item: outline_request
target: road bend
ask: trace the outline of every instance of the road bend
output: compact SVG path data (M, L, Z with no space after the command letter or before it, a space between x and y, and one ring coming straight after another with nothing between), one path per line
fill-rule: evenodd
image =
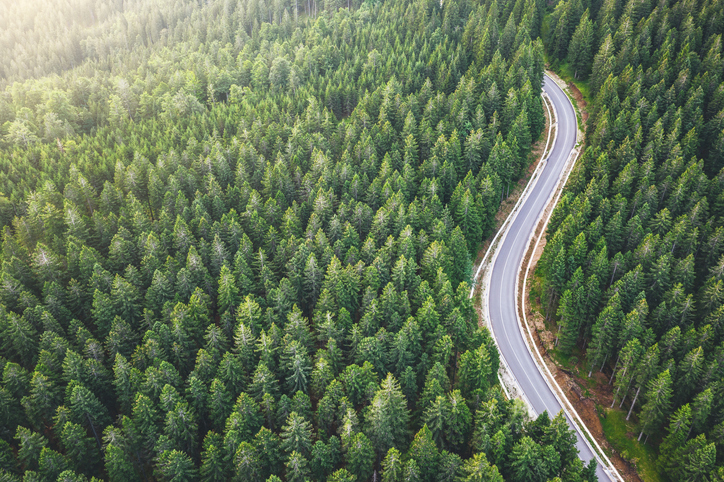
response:
M566 166L570 153L576 144L577 126L576 113L568 97L556 83L546 75L543 88L554 105L557 116L557 137L547 160L528 196L522 204L501 244L491 273L488 305L493 335L496 339L502 355L528 400L537 414L547 411L552 419L562 408L546 379L533 359L521 332L516 314L516 280L522 267L523 258L536 224L553 194ZM576 431L577 443L580 458L587 463L596 456L578 428L566 414L570 426ZM604 470L599 460L597 471L599 481L616 481Z

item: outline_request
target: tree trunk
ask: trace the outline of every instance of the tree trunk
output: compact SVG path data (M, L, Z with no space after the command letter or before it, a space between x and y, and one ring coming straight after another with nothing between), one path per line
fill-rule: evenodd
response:
M615 400L619 393L621 387L619 386L614 395L613 398L612 404L610 408L613 408L615 403ZM620 376L625 376L627 369L627 367L626 366L623 370L623 374ZM613 380L613 375L612 378Z
M611 385L615 375L619 361L620 361L620 352L619 354L617 357L617 358L614 369L610 378L608 385Z
M86 415L88 422L95 437L98 447L101 452L103 452L101 442L94 427L93 423L88 413L86 413Z
M618 266L619 265L614 265L614 269L612 275L609 285L609 287L611 286L617 270Z
M633 400L629 411L626 418L626 421L628 421L631 415L638 397L641 389L641 386L637 389L636 394L634 400Z
M637 441L640 441L641 437L642 437L644 432L642 431L644 430L642 430L639 435Z
M552 288L550 289L549 290L549 297L548 306L547 310L546 321L551 321L552 317L552 305L554 305L557 300L557 297L555 293Z
M627 385L626 390L623 397L620 406L619 404L619 408L621 408L625 399L627 396L632 380L632 378Z

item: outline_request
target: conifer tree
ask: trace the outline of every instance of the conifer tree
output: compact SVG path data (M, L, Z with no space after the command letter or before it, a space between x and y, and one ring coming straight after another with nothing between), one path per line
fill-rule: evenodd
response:
M476 454L466 462L463 468L465 476L464 480L467 482L501 482L504 480L497 467L489 462L486 458L485 453L481 452Z
M667 428L668 434L661 443L660 448L659 464L670 469L678 465L678 461L677 452L684 446L691 428L691 422L692 412L689 403L681 407L671 416L669 424Z
M638 437L639 441L645 432L649 436L653 431L657 430L667 414L670 408L672 392L672 381L668 368L647 384L646 401L642 408L640 420L641 420L641 431Z
M188 481L194 480L197 476L197 472L192 460L186 453L176 450L165 450L159 457L157 468L157 475L161 480Z
M410 416L407 402L398 382L389 372L387 376L381 383L380 388L376 391L365 417L367 424L366 431L375 449L380 456L386 453L393 447L405 447L409 439L408 426Z
M568 50L568 58L574 73L574 77L578 79L585 79L589 74L593 57L593 53L594 29L592 21L589 19L588 10L581 16L580 21L573 34Z
M590 367L588 376L590 377L594 368L598 368L602 371L605 363L611 354L616 340L616 335L623 317L620 304L621 303L617 292L609 302L608 305L600 315L593 327L593 337L587 353L589 359Z

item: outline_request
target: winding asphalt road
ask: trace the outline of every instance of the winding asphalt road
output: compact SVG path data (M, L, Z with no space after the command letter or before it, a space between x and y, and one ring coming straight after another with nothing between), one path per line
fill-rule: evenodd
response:
M531 355L521 334L516 313L516 279L522 267L522 261L532 233L538 220L555 190L570 154L576 143L577 124L575 111L567 96L556 83L546 76L543 89L554 104L557 115L557 137L548 157L547 161L529 195L510 224L509 230L502 241L491 273L488 306L493 335L497 341L502 355L536 413L547 411L552 419L562 408ZM586 462L594 458L594 453L569 417L568 422L576 431L578 449L580 458ZM599 463L597 469L599 481L613 481Z

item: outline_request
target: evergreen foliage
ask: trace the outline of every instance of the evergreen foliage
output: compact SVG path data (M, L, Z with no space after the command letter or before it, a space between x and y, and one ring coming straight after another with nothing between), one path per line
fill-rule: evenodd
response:
M721 477L724 449L718 428L724 419L724 378L723 283L724 264L723 189L724 173L724 85L722 75L722 35L724 28L724 3L716 1L595 1L565 0L558 3L548 19L548 33L544 41L554 65L567 59L578 78L588 79L592 98L586 130L586 147L548 226L548 242L539 264L549 315L559 315L559 348L568 354L577 346L584 350L591 370L602 370L613 381L615 401L640 425L640 439L660 443L660 472L671 480L716 480Z
M571 429L550 424L547 416L531 423L518 402L504 400L497 385L498 354L469 299L472 262L481 243L492 232L498 207L527 166L531 144L540 137L545 120L540 96L543 72L543 45L538 36L545 6L538 0L379 1L197 1L121 2L35 0L0 11L0 193L0 372L0 478L35 480L321 480L522 480L528 476L594 480L578 461ZM689 457L707 462L711 450L696 446ZM671 275L686 287L687 276ZM692 354L691 365L706 367Z

